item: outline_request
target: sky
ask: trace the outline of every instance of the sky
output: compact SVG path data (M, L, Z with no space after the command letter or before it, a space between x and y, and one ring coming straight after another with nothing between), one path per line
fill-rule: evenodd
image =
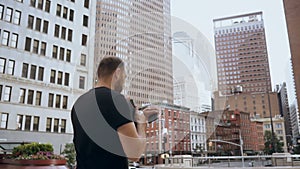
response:
M287 66L289 62L290 54L289 44L284 11L283 0L171 0L171 15L180 18L196 27L201 33L203 33L212 44L214 47L213 26L213 19L261 11L263 12L263 16L266 34L269 61L271 73L272 87L274 88L276 84L280 84L283 82L287 81Z

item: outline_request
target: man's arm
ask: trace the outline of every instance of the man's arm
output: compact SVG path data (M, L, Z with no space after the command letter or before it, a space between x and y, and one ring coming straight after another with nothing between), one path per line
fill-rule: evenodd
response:
M118 128L118 134L125 153L130 160L134 161L138 161L141 155L145 150L146 144L146 132L147 120L150 115L159 113L157 108L145 108L144 113L140 113L136 110L135 119L137 123L137 125L135 128L134 122L131 122L123 125Z

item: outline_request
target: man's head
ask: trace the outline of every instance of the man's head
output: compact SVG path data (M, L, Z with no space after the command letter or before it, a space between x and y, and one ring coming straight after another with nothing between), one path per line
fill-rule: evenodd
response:
M111 88L116 91L121 92L122 91L126 76L125 73L124 63L120 58L116 57L104 57L100 62L97 72L98 78L100 82L109 83L111 84Z

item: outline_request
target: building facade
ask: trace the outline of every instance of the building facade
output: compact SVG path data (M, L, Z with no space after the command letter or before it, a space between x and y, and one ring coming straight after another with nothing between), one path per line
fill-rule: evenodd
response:
M284 119L285 130L286 136L287 144L288 148L291 144L292 146L292 137L293 139L292 127L291 118L289 108L289 102L287 92L287 87L285 82L283 82L282 85L276 85L276 89L278 93L278 97L280 109L280 114Z
M279 115L280 115L280 111L279 102L277 94L277 92L263 93L238 93L225 96L220 96L218 92L215 92L214 109L217 110L222 110L226 109L231 110L238 110L246 112L249 112L251 117L255 116L264 117L270 117L270 107L272 116ZM268 98L268 94L270 98L270 104Z
M274 132L276 135L279 141L283 143L283 148L284 152L287 152L287 146L286 137L284 121L285 121L284 118L277 115L272 118L274 128ZM265 134L265 131L271 131L271 123L270 118L259 118L257 119L252 119L252 121L264 122L263 123L263 131Z
M293 131L294 137L299 137L299 114L300 96L300 53L299 44L300 38L299 40L300 35L299 28L300 22L298 18L299 14L299 6L300 2L296 0L283 0L284 7L285 11L285 15L286 19L289 38L291 55L292 65L292 69L294 81L295 88L296 98L295 100L290 100L291 102L291 106L290 110L292 116L298 119L292 119L296 121L295 122L293 126ZM293 110L293 114L292 115L292 110Z
M149 123L146 130L147 139L147 143L146 150L144 154L144 158L142 160L144 164L149 164L150 162L157 163L162 163L162 158L161 160L160 155L166 153L171 156L181 154L191 154L190 129L190 113L188 108L170 104L164 104L166 103L158 105L160 109L161 115L158 120L152 123Z
M172 65L172 48L171 35L170 12L170 0L154 1L132 1L116 0L112 1L106 0L98 0L97 4L95 48L95 64L98 65L100 60L106 56L115 56L123 59L126 65L127 77L124 90L124 94L131 97L135 102L139 106L146 103L151 103L167 101L169 103L173 103L173 88ZM96 75L96 66L94 71ZM95 81L98 80L94 76Z
M215 151L215 155L240 155L241 151L240 146L232 145L231 143L237 144L239 145L243 144L243 153L252 153L257 152L262 150L264 146L263 133L262 123L256 123L251 122L250 118L250 114L245 112L234 110L236 111L228 110L224 111L214 111L216 112L221 113L222 117L218 124L217 123L215 134L210 137L209 140L219 140L217 141L212 141L211 145L216 144ZM254 135L256 139L252 139ZM229 141L230 143L225 143Z
M214 24L214 31L216 55L217 59L218 89L222 95L232 94L234 89L238 86L242 88L244 92L249 93L271 91L271 83L268 57L263 16L263 12L255 12L257 13L252 13L216 19L213 20Z
M0 138L9 141L28 141L53 143L55 152L59 152L61 148L65 143L72 142L72 127L70 117L70 111L75 100L88 89L92 87L92 81L93 65L94 46L93 39L95 32L94 26L95 12L95 5L94 1L86 0L82 1L34 0L29 1L17 0L12 1L0 1L0 37L1 41L0 50L0 109L1 123Z
M205 116L196 112L190 112L190 133L191 147L190 149L192 154L205 153L207 152L207 142L206 121Z

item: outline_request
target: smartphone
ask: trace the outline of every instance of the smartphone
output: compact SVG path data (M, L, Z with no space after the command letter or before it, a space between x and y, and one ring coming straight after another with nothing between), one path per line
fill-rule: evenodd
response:
M152 123L154 121L158 119L158 114L152 114L154 115L150 115L148 119L148 123ZM152 104L147 104L142 107L137 110L143 110L147 107L151 105ZM133 99L130 99L130 102L133 107L136 108L136 104L135 106Z

